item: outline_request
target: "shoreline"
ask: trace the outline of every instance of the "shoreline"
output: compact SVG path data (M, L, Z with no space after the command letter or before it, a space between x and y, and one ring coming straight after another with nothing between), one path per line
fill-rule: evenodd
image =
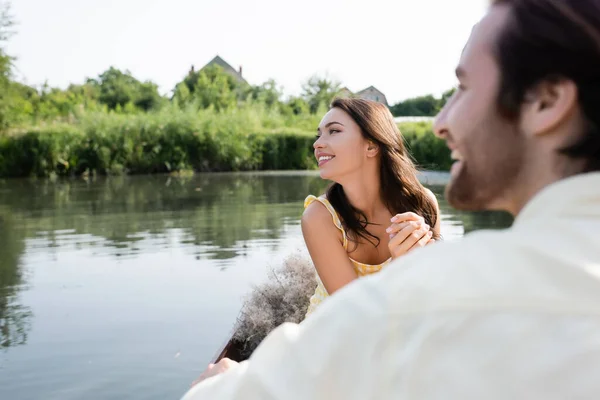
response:
M255 171L226 171L204 172L197 172L189 171L189 173L163 173L108 175L61 176L47 177L0 177L0 182L7 181L39 181L43 182L50 181L78 181L97 180L124 179L149 178L147 177L160 178L158 177L188 179L194 177L199 177L208 175L217 176L217 175L224 176L310 176L319 177L319 170L257 170ZM420 170L417 175L422 184L437 186L442 186L447 184L450 178L450 173L445 171L427 170Z

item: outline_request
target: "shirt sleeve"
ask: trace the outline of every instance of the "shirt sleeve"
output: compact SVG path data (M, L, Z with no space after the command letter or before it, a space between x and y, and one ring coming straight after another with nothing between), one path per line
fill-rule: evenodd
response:
M284 324L271 333L257 349L249 360L224 374L209 379L195 386L184 396L182 400L215 399L284 399L288 400L299 399L329 400L334 399L360 399L375 398L380 388L377 370L385 347L387 324L384 314L385 297L373 285L357 284L353 282L327 300L308 318L301 324Z
M497 234L476 235L486 240L463 239L462 245L438 244L403 257L377 274L354 281L330 297L300 325L285 324L269 335L250 359L230 372L196 385L183 400L214 399L291 399L335 400L340 399L483 399L490 400L532 398L549 400L572 399L597 399L600 388L600 283L590 279L590 274L574 271L570 260L562 264L544 255L536 258L531 246L523 248L521 236L510 241Z

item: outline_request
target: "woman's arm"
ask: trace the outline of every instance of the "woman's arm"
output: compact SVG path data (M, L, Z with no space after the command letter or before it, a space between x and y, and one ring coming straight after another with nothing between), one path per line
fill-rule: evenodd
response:
M332 294L358 277L355 271L347 253L343 246L343 238L342 233L334 224L332 220L332 216L323 204L315 201L306 208L301 220L301 224L303 236L310 255L317 272L328 294Z

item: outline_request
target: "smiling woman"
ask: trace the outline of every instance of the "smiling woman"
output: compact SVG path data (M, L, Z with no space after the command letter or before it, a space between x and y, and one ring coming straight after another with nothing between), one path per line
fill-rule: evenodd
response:
M359 277L378 272L394 258L400 257L408 252L435 242L439 235L439 214L436 197L421 185L416 176L416 169L404 145L402 137L389 110L382 104L361 99L336 99L319 125L317 138L314 147L321 178L334 181L323 196L307 196L302 223L302 233L317 273L317 287L311 299L307 316L328 296Z

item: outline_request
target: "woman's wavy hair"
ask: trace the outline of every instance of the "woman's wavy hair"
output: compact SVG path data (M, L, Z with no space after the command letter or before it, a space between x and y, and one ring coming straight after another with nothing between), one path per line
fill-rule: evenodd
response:
M380 165L380 179L381 197L385 205L392 214L407 212L413 212L423 217L427 223L433 228L437 221L437 207L432 198L423 185L418 180L416 167L406 149L403 138L388 108L381 103L357 98L339 98L332 101L331 108L337 108L347 113L359 126L363 137L377 145L379 149ZM363 212L352 205L346 196L342 185L334 183L327 189L326 196L341 218L350 240L357 243L359 236L378 246L380 242L378 238L367 231L366 227L370 224Z

